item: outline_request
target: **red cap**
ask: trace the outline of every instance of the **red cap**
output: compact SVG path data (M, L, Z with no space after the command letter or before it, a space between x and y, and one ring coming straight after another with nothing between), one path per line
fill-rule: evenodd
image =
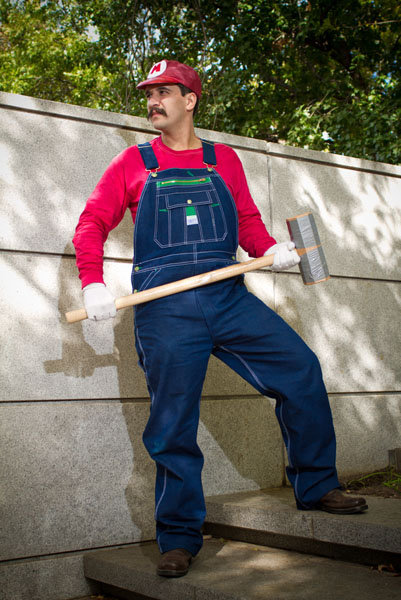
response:
M137 85L137 89L140 89L150 85L156 84L171 83L175 84L179 83L184 85L196 94L199 99L201 95L201 81L196 71L187 65L173 60L162 60L152 66L146 80L141 82Z

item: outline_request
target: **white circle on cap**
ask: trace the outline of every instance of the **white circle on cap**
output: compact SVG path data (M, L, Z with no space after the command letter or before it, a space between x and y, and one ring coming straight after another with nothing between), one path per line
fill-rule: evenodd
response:
M153 65L148 75L148 79L150 79L158 76L164 73L167 67L167 63L165 59Z

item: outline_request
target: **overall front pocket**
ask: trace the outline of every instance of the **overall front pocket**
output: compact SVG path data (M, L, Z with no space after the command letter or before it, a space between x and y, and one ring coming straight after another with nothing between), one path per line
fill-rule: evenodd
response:
M160 273L161 269L157 267L149 270L144 270L146 271L140 270L138 266L138 272L134 269L132 273L131 281L133 290L137 292L145 290L149 287L154 278Z
M227 227L225 215L214 187L208 177L201 179L193 180L190 186L186 180L178 180L162 181L157 189L154 240L160 247L164 248L195 243L223 241L227 234Z

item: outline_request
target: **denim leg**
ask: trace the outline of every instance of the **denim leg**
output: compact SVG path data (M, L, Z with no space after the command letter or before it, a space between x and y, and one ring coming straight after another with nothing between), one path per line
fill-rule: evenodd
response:
M192 292L184 292L178 302L175 297L165 298L149 303L136 314L136 341L140 361L144 368L151 397L150 417L143 435L144 444L156 465L155 512L158 544L161 552L181 547L196 555L202 545L202 536L200 532L205 516L205 506L201 478L203 456L196 440L199 420L199 405L203 383L212 346L209 332L202 315L198 310Z
M213 324L214 354L237 372L263 394L276 399L276 413L287 450L288 460L287 474L293 487L298 509L310 509L330 490L339 486L335 464L336 444L331 412L319 362L316 356L291 327L273 311L247 290L243 284L236 283L226 294L220 294L221 301L203 298L203 305Z

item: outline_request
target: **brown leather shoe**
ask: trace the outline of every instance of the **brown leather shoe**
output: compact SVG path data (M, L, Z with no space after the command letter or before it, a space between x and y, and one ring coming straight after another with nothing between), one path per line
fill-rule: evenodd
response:
M361 497L350 496L343 494L340 489L337 488L332 490L320 499L315 508L331 513L338 514L354 514L363 512L368 509L365 499Z
M191 562L192 556L190 552L184 549L180 548L168 551L162 554L162 556L157 567L157 574L164 577L180 577L186 575L188 571Z

